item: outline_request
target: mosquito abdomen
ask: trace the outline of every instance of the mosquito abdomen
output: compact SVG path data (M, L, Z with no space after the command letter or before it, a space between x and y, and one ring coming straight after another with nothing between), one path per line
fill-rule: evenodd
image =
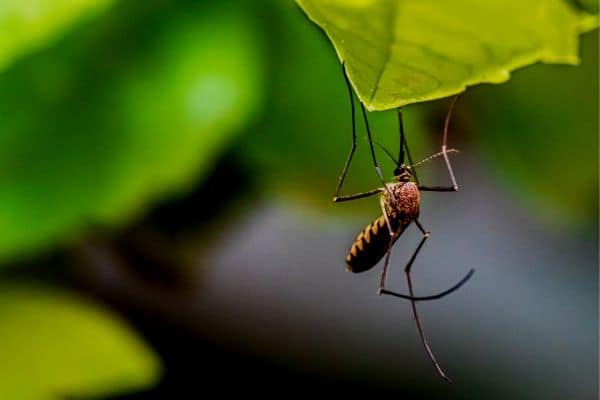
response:
M366 227L359 234L351 247L346 259L347 265L349 270L355 273L367 271L377 264L387 251L389 244L390 236L384 215L382 215ZM399 219L391 219L390 222L394 231L398 229Z

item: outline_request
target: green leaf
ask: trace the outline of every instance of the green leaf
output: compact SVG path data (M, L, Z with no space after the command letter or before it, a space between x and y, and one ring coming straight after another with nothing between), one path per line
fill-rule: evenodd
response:
M36 49L41 48L50 43L83 17L90 17L97 14L107 8L115 0L54 0L50 1L30 0L3 0L0 4L0 72L12 61Z
M221 3L218 7L157 2L122 3L109 18L76 34L60 46L22 60L0 75L0 196L0 258L6 261L75 237L92 225L124 223L140 215L156 200L179 193L209 173L213 164L260 106L262 78L261 42L255 28L243 12Z
M159 376L160 364L156 357L125 324L110 313L72 294L47 287L2 283L0 287L0 318L2 325L0 332L0 352L2 359L0 366L0 399L57 399L66 395L93 396L137 389L153 384Z
M296 0L308 16L325 31L332 42L340 59L345 63L349 76L358 95L370 110L384 110L408 104L441 98L463 91L467 86L482 83L499 83L508 80L511 70L536 62L577 64L578 34L598 26L598 17L574 9L562 0L460 0L452 1L430 0Z

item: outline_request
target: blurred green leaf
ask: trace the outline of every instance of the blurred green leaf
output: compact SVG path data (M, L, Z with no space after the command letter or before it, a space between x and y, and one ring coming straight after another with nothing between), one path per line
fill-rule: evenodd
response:
M467 85L482 83L500 83L509 79L510 71L537 61L574 64L578 63L577 50L579 33L597 26L598 18L574 9L562 0L466 0L456 1L422 0L417 1L375 0L297 0L308 16L326 32L334 46L340 59L344 61L350 78L358 95L370 110L384 110L412 103L441 98L463 91Z
M191 181L206 175L217 158L260 106L262 79L261 43L254 26L242 9L222 3L217 6L155 2L120 3L108 18L75 34L59 46L22 60L0 75L0 113L3 117L0 136L0 258L15 257L75 236L91 224L123 222L140 214L156 199L185 190Z
M41 48L50 43L83 17L90 17L107 8L115 0L54 0L50 1L36 0L2 0L0 4L0 71L4 69L11 61L36 49Z
M511 191L512 195L523 200L539 215L545 216L553 228L582 225L591 226L597 222L598 204L598 111L599 107L598 48L598 34L594 33L582 36L582 65L576 68L563 66L539 65L516 73L513 79L506 85L494 88L483 86L472 91L468 97L476 124L477 133L474 138L482 144L495 168L496 173Z
M45 287L9 284L3 283L0 287L0 318L2 325L0 332L0 352L2 359L0 366L0 399L55 399L67 395L95 396L136 389L153 384L158 377L160 370L159 362L155 356L124 323L106 311L72 294Z

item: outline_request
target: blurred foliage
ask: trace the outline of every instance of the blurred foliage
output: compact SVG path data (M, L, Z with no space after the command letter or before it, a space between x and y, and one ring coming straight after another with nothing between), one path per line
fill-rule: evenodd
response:
M562 0L498 0L481 2L477 1L377 1L363 0L351 1L339 0L333 1L297 0L309 17L324 30L332 42L340 59L345 62L349 76L358 95L370 110L385 110L416 102L437 99L461 92L466 86L484 82L500 83L509 79L510 70L539 61L577 64L578 34L597 26L598 17L574 9Z
M582 36L582 64L578 68L549 65L538 65L516 73L508 84L497 87L474 88L469 97L476 125L480 131L473 138L482 144L496 172L509 186L514 195L527 203L536 212L545 216L556 227L590 225L597 221L598 187L598 126L599 94L598 36L596 32Z
M0 138L0 257L19 255L32 249L52 245L58 240L73 235L92 222L123 221L140 214L149 203L160 196L185 189L198 175L208 173L218 155L241 130L241 126L260 106L263 57L255 26L241 13L224 3L214 6L183 3L176 5L156 1L120 4L102 19L70 34L54 46L25 58L0 74L0 115L4 115Z
M3 0L0 4L0 50L0 71L14 59L38 48L44 47L82 18L91 17L103 11L111 4L114 0L55 0L51 1L35 0Z
M3 283L0 287L0 318L2 325L0 332L0 352L2 359L0 366L0 398L16 400L23 399L55 399L68 395L89 396L106 395L115 391L136 389L153 383L159 375L159 364L153 353L120 321L111 314L80 298L66 292L37 285L9 284Z

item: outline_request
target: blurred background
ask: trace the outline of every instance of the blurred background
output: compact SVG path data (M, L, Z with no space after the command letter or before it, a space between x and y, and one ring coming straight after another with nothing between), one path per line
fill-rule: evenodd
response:
M581 36L581 66L535 65L515 72L508 84L471 87L458 100L450 127L450 145L462 151L452 159L461 190L457 193L423 193L420 220L432 234L412 269L416 292L424 295L447 288L473 267L477 271L465 288L439 301L418 304L422 323L440 363L455 383L448 385L439 378L422 348L407 301L377 295L380 267L358 276L345 271L345 254L359 231L381 213L376 198L334 205L330 200L351 144L349 98L338 59L326 37L292 2L227 0L218 2L149 0L121 2L102 0L83 2L0 1L0 127L0 366L1 398L80 398L117 399L184 398L221 394L398 396L402 398L593 399L598 390L598 31ZM405 107L405 126L413 156L419 160L439 149L447 99ZM378 186L361 122L358 149L343 191L353 193ZM388 285L405 293L402 268L421 237L413 227L395 245ZM395 150L398 139L394 112L370 114L375 140ZM449 182L441 161L420 169L420 180L436 186ZM380 151L385 176L392 178L393 166Z

